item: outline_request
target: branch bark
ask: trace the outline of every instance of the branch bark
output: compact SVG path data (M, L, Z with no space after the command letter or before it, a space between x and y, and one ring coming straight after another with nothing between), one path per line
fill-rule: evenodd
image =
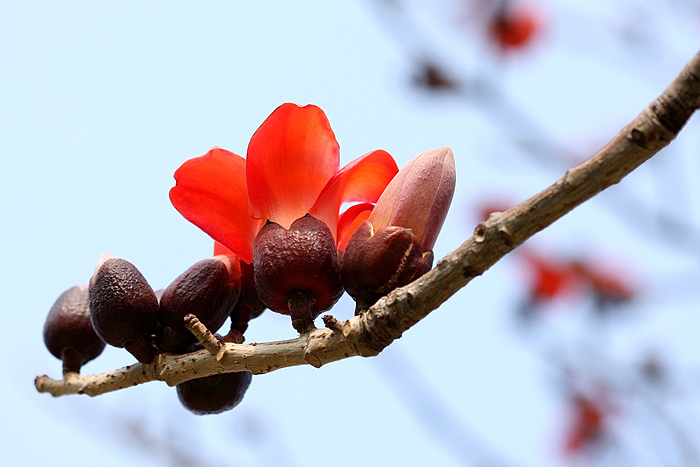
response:
M492 212L486 221L476 227L474 235L453 252L441 259L435 268L411 284L395 290L381 299L368 310L342 323L331 316L324 317L326 328L313 330L293 340L256 344L225 344L218 346L209 340L204 332L197 332L206 349L184 355L161 354L149 365L139 363L108 373L82 376L71 372L60 381L44 376L36 377L35 384L38 390L57 396L69 394L86 394L93 396L154 380L161 380L172 386L194 378L220 373L246 370L260 374L291 366L310 364L316 367L352 356L375 356L473 279L486 271L504 256L529 238L601 191L617 183L671 142L700 104L700 52L691 60L667 89L595 155L578 166L569 170L556 183L529 199L504 212ZM198 321L192 318L190 324L197 328Z

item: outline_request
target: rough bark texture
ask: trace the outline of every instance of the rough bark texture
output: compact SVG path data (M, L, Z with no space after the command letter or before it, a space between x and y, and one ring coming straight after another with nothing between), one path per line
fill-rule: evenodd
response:
M409 285L395 290L367 310L343 323L329 316L323 318L327 328L316 329L293 340L256 344L226 344L217 347L201 328L196 319L190 319L188 326L205 345L205 349L186 355L161 354L149 365L138 363L112 372L96 375L66 374L62 380L54 380L46 376L37 377L35 383L38 390L56 396L68 394L87 394L92 396L154 380L161 380L172 386L190 379L218 373L247 370L259 374L286 367L307 364L319 367L327 363L353 356L373 357L477 276L482 274L506 254L574 208L619 181L671 142L700 104L700 52L689 62L676 79L657 99L595 155L578 166L569 170L553 185L529 199L504 212L494 212L475 229L475 234L456 250L440 260L434 269Z

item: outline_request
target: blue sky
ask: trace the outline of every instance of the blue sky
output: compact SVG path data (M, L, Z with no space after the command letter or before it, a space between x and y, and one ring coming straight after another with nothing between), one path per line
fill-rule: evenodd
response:
M5 169L0 174L1 309L7 332L2 344L0 415L7 427L0 442L7 465L40 465L50 458L53 466L124 465L176 465L173 452L186 447L229 465L467 465L495 456L507 465L557 465L554 449L561 417L540 357L553 342L544 338L534 347L520 339L509 318L521 290L513 260L505 259L414 328L376 359L350 359L318 369L297 367L254 378L241 406L218 417L194 417L179 406L174 389L157 382L91 399L73 396L56 399L33 390L33 379L38 374L60 375L60 364L43 346L41 332L48 309L65 289L87 281L104 251L134 262L155 289L164 287L193 263L212 254L211 240L172 209L167 196L177 166L217 145L243 155L255 128L282 102L313 103L325 109L341 148L342 164L379 147L392 153L400 166L424 150L451 145L457 160L458 187L453 207L434 252L438 258L457 247L475 227L474 206L495 193L523 200L555 181L565 169L544 170L528 162L513 140L529 131L510 111L419 92L410 86L412 44L399 40L379 9L366 2L243 3L197 2L29 2L5 4L0 19L0 152ZM565 2L549 4L553 27L533 52L505 63L490 57L443 18L414 5L422 27L436 42L428 48L494 82L512 104L524 109L540 129L579 156L592 153L656 97L696 51L698 30L690 41L672 34L644 49L654 61L611 47L604 36L617 16L615 8L576 10ZM532 242L559 252L590 251L630 260L646 282L660 279L646 290L646 321L614 338L612 346L624 355L650 339L671 350L682 365L693 365L696 298L691 280L697 276L697 260L637 231L606 206L617 199L614 194L581 208ZM664 204L681 197L694 219L699 213L691 182L658 188L655 173L685 174L698 166L689 155L698 140L684 134L675 144L672 161L632 176L627 188L641 198ZM260 342L294 337L288 318L268 312L250 324L247 341ZM124 350L110 348L83 373L108 371L132 363ZM691 22L678 13L656 16L649 33L663 35L675 17L679 28L692 32ZM679 289L680 301L665 308L674 318L655 314L667 290L664 279ZM350 317L354 306L346 296L331 313L340 318ZM601 30L583 42L581 17ZM454 44L448 53L434 44Z

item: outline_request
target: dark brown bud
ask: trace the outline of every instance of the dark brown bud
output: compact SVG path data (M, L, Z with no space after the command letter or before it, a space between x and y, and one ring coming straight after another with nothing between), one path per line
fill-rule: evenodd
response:
M109 258L100 265L90 282L89 291L89 302L92 324L98 336L108 344L118 347L123 347L143 363L150 363L156 352L154 337L158 308L158 301L152 289L142 275L132 263L118 258Z
M90 318L88 303L88 285L71 287L59 297L49 312L43 330L44 341L47 348L53 355L63 361L63 372L78 372L83 365L101 354L105 346L105 342L98 337L93 328Z
M252 380L252 373L247 371L219 374L187 381L176 385L177 394L180 401L185 408L197 415L216 414L231 410L241 402Z
M294 327L300 332L306 332L313 327L313 320L323 311L330 309L343 293L340 277L337 251L333 237L327 225L309 214L294 221L288 230L273 222L268 222L257 235L254 242L255 283L260 298L271 310L291 316Z
M248 371L219 374L195 379L176 385L177 394L180 401L185 408L197 415L216 414L233 409L241 402L252 380L252 373ZM190 347L186 351L194 351L203 347L198 343Z
M212 332L216 332L230 315L238 300L241 292L241 273L238 257L217 256L216 257L200 261L192 266L172 282L165 290L160 300L159 322L163 328L161 349L168 352L180 353L197 340L185 326L184 317L189 314L193 314Z
M342 258L341 272L343 284L349 295L355 299L358 310L365 309L374 304L376 300L398 287L408 284L431 269L433 260L432 251L423 253L419 240L410 229L394 226L385 227L373 234L370 221L365 221L357 229L349 241Z

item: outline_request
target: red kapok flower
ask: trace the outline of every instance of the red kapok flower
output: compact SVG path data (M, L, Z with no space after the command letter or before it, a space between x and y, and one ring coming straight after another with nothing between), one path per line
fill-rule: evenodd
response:
M330 235L330 244L342 248L349 229L356 228L355 219L365 211L370 210L398 169L392 157L385 151L377 150L364 155L339 170L339 147L326 116L320 108L311 105L300 107L294 104L284 104L274 111L251 138L246 159L223 149L214 148L205 155L185 162L175 173L177 183L170 193L171 202L180 213L246 262L254 264L256 287L261 298L271 310L293 315L297 313L289 308L290 297L306 293L308 300L304 326L338 299L342 290L339 280L327 277L320 271L299 273L299 264L289 263L299 255L287 255L284 261L275 252L305 251L297 242L310 241L317 242L319 236ZM329 296L321 297L307 287L308 280L298 285L292 276L322 274L314 280L319 284L329 281L325 289L333 289ZM319 222L303 221L305 231L287 235L267 225L276 224L288 233L294 222L308 215ZM354 207L339 215L340 206L346 202L360 202L359 207ZM264 243L259 235L275 230L276 240ZM337 262L336 251L334 247L320 262ZM280 281L279 274L284 269L290 280ZM312 230L316 239L303 238ZM255 250L256 243L267 247ZM285 290L278 288L284 282Z

